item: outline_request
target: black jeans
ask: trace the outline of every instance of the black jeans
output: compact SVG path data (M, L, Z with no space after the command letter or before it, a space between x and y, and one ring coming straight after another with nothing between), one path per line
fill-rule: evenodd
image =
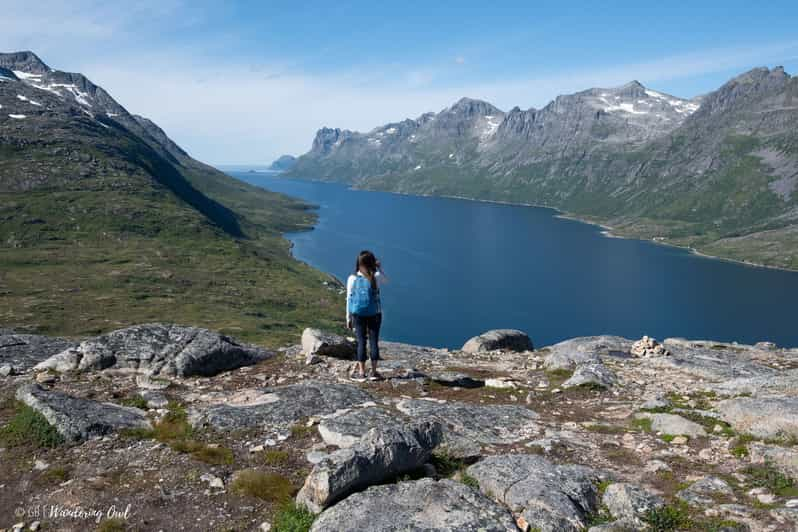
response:
M352 315L357 341L357 360L360 362L366 362L366 342L368 336L368 349L371 361L375 361L380 359L379 352L379 333L383 314L379 313L373 316L364 316Z

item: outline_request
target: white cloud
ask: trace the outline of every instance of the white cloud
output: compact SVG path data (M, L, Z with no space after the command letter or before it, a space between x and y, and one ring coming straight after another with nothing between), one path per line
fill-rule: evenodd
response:
M456 56L454 60L456 64L461 65L466 63L466 58L462 56Z

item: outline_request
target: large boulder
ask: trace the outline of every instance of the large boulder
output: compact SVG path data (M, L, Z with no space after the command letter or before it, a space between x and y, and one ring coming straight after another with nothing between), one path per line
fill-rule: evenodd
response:
M798 397L770 397L762 398L740 397L720 402L716 407L722 419L731 425L738 433L749 433L760 438L798 437Z
M365 491L352 495L321 513L312 526L311 532L346 532L353 531L366 532L417 531L462 532L518 532L512 515L505 508L464 484L447 479L443 480L421 479L421 480L370 487Z
M698 480L686 488L677 492L676 497L694 506L702 506L717 505L720 499L731 499L735 496L733 490L725 480L712 476L708 476Z
M598 485L601 476L591 468L574 465L558 465L539 455L520 454L490 456L468 468L467 473L477 480L482 491L508 507L542 532L577 532L585 529L588 517L598 510Z
M498 350L514 351L519 352L526 351L530 351L534 349L533 344L528 335L522 331L511 329L497 329L488 331L478 336L472 337L463 345L462 350L467 353L473 353Z
M517 443L539 433L542 429L537 422L538 414L524 407L516 405L487 405L423 399L403 399L397 403L397 409L409 417L419 420L429 420L438 421L444 428L443 446L450 453L456 456L466 457L480 455L482 445L499 445Z
M582 386L591 386L608 389L617 385L618 380L615 374L603 364L594 362L592 363L578 365L571 377L562 384L562 388L572 388Z
M375 427L379 428L388 427L402 421L402 415L379 406L370 406L363 408L342 410L325 417L320 421L318 428L320 434L325 443L341 448L351 446L358 442L369 430Z
M26 334L19 334L3 329L0 333L0 366L7 366L11 369L8 374L14 374L26 372L37 364L53 355L75 346L77 342L61 338Z
M185 377L194 375L211 376L221 372L256 363L273 356L272 352L257 346L241 344L226 336L202 328L156 323L133 326L122 329L82 342L75 347L61 352L38 364L34 369L41 370L51 369L61 372L118 369L157 375Z
M75 443L93 437L99 437L118 430L128 428L152 428L143 410L131 407L127 407L75 397L56 391L43 388L36 384L28 384L18 389L15 398L40 413L68 442Z
M434 448L440 443L442 432L439 424L432 422L426 422L408 426L402 426L373 428L361 439L351 447L339 450L329 455L314 466L296 497L297 504L303 505L315 513L319 513L325 508L348 495L420 467L429 459Z
M628 356L633 342L624 338L611 336L594 336L592 337L581 337L567 340L545 348L547 353L544 359L544 366L546 370L551 371L566 370L570 371L580 365L602 362L600 356L616 356L623 357Z
M301 337L302 351L306 357L317 356L326 356L349 360L353 360L356 353L356 344L344 337L312 328L306 328L303 332Z
M232 402L219 402L209 405L196 405L189 410L189 421L195 426L209 426L219 430L230 430L254 428L268 429L287 428L307 417L328 415L340 410L357 406L373 400L368 393L355 386L343 384L306 381L295 384L261 389L253 401L243 404Z

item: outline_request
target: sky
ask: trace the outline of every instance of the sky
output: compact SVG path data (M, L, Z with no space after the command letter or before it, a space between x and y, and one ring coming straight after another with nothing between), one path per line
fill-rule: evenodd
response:
M264 164L285 153L297 155L309 150L316 130L324 126L366 131L377 126L445 108L463 96L484 99L503 109L542 107L555 97L591 87L613 87L635 79L650 88L688 98L714 90L732 77L754 67L783 65L789 74L798 73L798 1L779 1L605 2L557 1L430 2L268 1L132 0L121 2L90 0L0 0L0 51L32 50L54 69L84 73L130 111L151 118L194 157L212 164Z

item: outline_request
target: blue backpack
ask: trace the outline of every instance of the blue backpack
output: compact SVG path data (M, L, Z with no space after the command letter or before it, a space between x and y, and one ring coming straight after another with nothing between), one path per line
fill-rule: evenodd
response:
M357 275L354 280L348 301L349 313L360 316L373 316L377 314L379 309L379 295L378 290L373 289L370 282L366 277Z

